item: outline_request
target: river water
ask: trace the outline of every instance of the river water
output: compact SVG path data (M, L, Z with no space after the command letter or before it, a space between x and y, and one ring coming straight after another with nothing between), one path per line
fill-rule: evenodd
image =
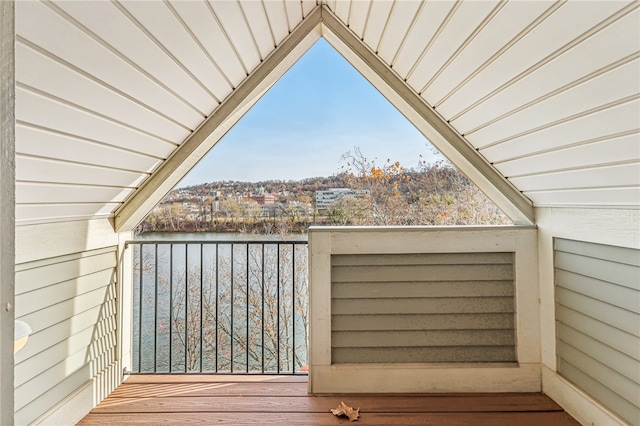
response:
M141 372L298 372L306 362L308 280L306 235L287 236L285 243L279 235L213 233L147 233L138 236L133 246L134 318L133 343L134 355L133 370Z

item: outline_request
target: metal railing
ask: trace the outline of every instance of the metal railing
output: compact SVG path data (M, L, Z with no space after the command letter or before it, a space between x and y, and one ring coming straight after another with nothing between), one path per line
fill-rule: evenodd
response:
M306 374L307 356L308 304L307 241L201 241L141 240L127 242L127 246L133 251L133 373L235 373Z

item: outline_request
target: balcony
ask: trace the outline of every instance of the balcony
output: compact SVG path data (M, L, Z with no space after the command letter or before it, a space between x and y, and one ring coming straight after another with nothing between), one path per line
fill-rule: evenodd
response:
M343 400L347 405L360 409L360 418L356 424L375 425L399 425L416 424L446 426L457 425L479 426L502 425L537 426L541 425L560 426L578 426L577 422L548 397L539 393L463 394L309 395L305 376L273 376L183 375L137 375L131 377L81 421L78 425L149 424L166 424L283 425L337 425L350 423L345 417L337 418L328 410L335 409Z
M81 424L187 422L235 424L281 424L284 418L293 424L341 424L328 412L342 401L361 410L366 424L535 424L576 425L575 421L550 399L541 393L536 300L536 229L532 227L390 228L350 228L312 228L308 243L301 241L137 241L127 243L132 255L133 295L132 367L128 380L84 418Z

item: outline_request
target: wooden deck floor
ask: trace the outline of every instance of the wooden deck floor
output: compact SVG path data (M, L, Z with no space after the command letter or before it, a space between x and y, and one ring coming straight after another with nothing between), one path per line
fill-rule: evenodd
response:
M361 416L356 425L396 425L480 426L497 425L537 426L575 426L580 425L548 397L537 393L484 394L356 395L308 395L306 376L197 376L132 376L80 422L79 425L115 425L148 424L181 425L186 424L253 425L334 425L349 424L348 419L336 417L329 411L343 401L348 405L360 409Z

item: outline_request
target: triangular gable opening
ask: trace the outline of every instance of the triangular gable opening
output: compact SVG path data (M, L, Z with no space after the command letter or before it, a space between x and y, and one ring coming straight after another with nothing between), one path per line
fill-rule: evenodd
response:
M129 230L138 225L146 215L198 162L286 72L322 36L420 131L428 140L454 164L517 224L533 224L533 210L530 202L489 164L431 108L401 80L345 26L326 8L320 6L305 19L252 73L201 125L115 214L115 230Z
M257 233L296 232L309 225L470 225L511 223L507 217L435 149L418 130L341 56L322 38L286 73L189 173L146 218L138 230L145 232L162 231L242 231ZM230 221L227 216L241 215L243 219ZM332 196L338 198L334 204L328 201ZM366 196L352 196L365 192Z

